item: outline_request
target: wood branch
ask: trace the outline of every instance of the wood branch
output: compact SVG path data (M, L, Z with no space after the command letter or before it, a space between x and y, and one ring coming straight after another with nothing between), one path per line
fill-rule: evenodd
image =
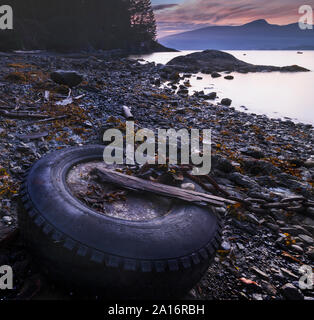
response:
M69 115L62 115L64 116L60 116L48 118L40 120L33 122L34 123L41 123L53 121L65 119L69 117Z
M236 202L222 198L206 194L188 190L183 190L183 189L154 182L141 179L136 177L130 176L108 169L103 169L101 170L96 168L90 173L96 176L99 182L107 184L112 184L119 187L134 191L151 193L171 198L179 199L187 202L192 203L203 206L210 205L219 207L228 204L235 204Z
M31 118L34 119L42 119L47 118L47 115L37 114L29 112L21 111L11 111L11 112L4 110L0 110L0 115L1 115L8 118L25 119Z
M28 122L24 124L23 125L23 126L27 126L40 123L44 123L52 121L62 120L71 117L68 115L64 115L60 116L54 117L42 119L35 121Z

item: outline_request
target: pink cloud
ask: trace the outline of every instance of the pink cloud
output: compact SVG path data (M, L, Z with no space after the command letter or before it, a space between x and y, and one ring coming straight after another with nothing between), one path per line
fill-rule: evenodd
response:
M283 24L287 24L297 22L300 16L298 12L300 6L304 4L304 0L274 0L270 1L256 0L186 0L178 5L169 7L165 10L155 12L156 18L159 25L160 37L166 32L177 33L176 29L181 30L192 30L188 28L184 28L184 25L193 25L193 29L199 25L201 27L207 25L240 25L258 19L267 19L268 23ZM314 8L314 0L309 0L306 2ZM173 26L166 30L166 25ZM173 28L174 24L178 27Z

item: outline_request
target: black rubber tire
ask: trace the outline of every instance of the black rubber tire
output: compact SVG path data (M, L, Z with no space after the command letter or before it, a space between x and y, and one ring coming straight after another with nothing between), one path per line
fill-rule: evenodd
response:
M78 148L70 148L52 153L36 162L27 174L21 188L22 208L19 213L19 223L21 232L27 244L43 268L55 279L77 287L82 287L98 294L113 297L127 298L134 297L155 298L180 297L187 293L205 274L221 242L221 224L213 210L183 203L176 204L176 209L171 214L149 221L136 222L121 220L99 214L78 201L70 192L65 182L67 173L74 165L102 159L104 146L86 146Z

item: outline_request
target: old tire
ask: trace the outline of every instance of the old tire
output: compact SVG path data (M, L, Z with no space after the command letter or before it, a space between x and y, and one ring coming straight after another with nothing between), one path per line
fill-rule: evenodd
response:
M78 148L70 148L52 153L36 162L26 175L21 191L22 208L19 213L19 225L25 241L43 268L55 279L76 287L82 287L102 295L116 296L121 298L128 297L178 297L187 293L201 278L207 270L220 243L221 235L221 225L213 210L178 202L171 214L149 221L138 222L121 220L99 214L78 201L70 192L65 182L67 172L76 164L103 159L103 146L86 146Z

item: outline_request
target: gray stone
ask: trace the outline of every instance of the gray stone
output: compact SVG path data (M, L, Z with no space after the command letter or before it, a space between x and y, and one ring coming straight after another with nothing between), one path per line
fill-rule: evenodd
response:
M307 254L310 260L311 259L313 262L314 260L314 248L313 248L309 250Z
M304 296L303 296L302 292L293 285L291 283L287 283L282 287L281 288L282 293L287 300L304 300Z
M229 242L225 241L223 241L221 245L221 247L223 250L230 251L231 250L231 246Z
M307 235L304 235L302 234L298 236L303 242L308 244L309 245L313 245L314 243L314 242L313 238Z
M314 159L310 158L312 159L308 159L305 163L306 164L304 164L306 168L314 168Z
M221 77L221 74L217 73L218 72L213 72L211 75L212 78L217 78Z
M245 188L251 188L258 187L258 184L253 180L248 177L236 172L237 173L232 173L230 176L230 180L234 182L238 185Z
M228 98L225 98L221 100L221 104L225 106L230 106L232 104L232 100Z
M71 88L76 86L80 84L83 80L83 76L78 73L74 71L70 71L58 70L59 71L52 72L50 75L51 79L58 84L63 85L65 85Z

